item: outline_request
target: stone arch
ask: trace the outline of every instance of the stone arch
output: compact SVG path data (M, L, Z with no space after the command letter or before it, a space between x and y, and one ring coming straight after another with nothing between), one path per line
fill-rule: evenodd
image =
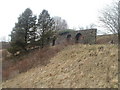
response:
M68 42L70 41L72 36L70 35L72 34L68 34L66 38Z
M81 33L77 33L75 37L75 39L76 43L78 43L82 35Z
M70 39L71 38L71 34L68 34L67 37L67 39Z

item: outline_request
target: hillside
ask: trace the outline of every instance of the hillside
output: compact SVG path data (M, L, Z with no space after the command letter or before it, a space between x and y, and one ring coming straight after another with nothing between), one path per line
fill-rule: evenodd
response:
M14 88L12 87L21 88L51 88L64 88L62 87L69 88L93 88L119 87L117 86L118 82L118 52L117 45L82 45L78 44L76 45L72 45L68 46L61 51L57 53L54 57L50 59L50 63L44 66L39 66L31 69L26 72L22 73L18 75L14 78L6 81L2 83L3 88ZM56 47L51 47L54 48Z
M107 44L111 42L112 40L114 44L117 44L118 42L118 35L110 34L106 35L98 35L96 38L96 43L99 44Z

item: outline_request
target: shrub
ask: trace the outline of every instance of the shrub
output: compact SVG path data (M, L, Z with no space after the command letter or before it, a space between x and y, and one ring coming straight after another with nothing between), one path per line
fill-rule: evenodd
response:
M7 49L9 53L10 52L13 56L14 55L19 51L22 50L18 47L16 46L11 46L11 47Z

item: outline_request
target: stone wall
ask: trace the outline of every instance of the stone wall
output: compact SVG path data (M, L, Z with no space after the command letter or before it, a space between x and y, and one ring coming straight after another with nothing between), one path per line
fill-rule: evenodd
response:
M56 44L60 44L68 42L75 43L89 44L95 44L96 42L96 37L97 29L89 29L85 30L82 30L70 32L59 34L57 35ZM76 37L77 33L78 35L78 40Z

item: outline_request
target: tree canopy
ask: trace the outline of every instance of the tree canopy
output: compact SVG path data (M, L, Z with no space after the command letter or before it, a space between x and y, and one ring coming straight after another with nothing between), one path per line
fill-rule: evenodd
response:
M45 46L43 45L49 44L50 39L52 36L53 35L55 26L54 27L55 22L54 22L53 18L51 18L47 10L43 10L42 13L40 13L38 20L38 24L37 25L41 33L40 35L40 39L42 48Z
M44 10L40 13L37 24L36 22L37 18L35 15L34 16L31 9L29 8L28 8L18 17L18 21L19 22L15 23L15 26L12 31L10 37L11 35L11 43L10 41L11 47L7 50L10 52L14 54L18 51L27 51L28 46L33 46L31 47L35 46L36 42L42 47L44 47L44 46L49 44L49 42L53 35L54 31L54 22L53 18L51 18L47 10ZM38 33L39 30L39 35Z

